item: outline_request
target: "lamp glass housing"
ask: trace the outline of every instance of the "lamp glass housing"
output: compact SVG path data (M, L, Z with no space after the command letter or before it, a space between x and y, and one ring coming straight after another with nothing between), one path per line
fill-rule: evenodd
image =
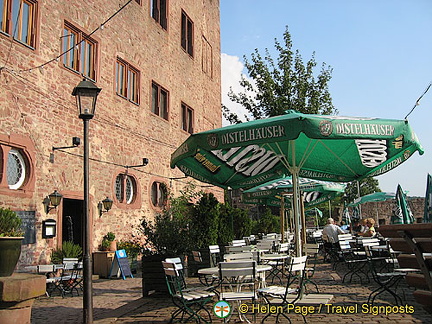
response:
M79 117L82 119L90 119L94 116L97 98L98 95L101 89L97 87L91 82L87 80L83 80L73 89L72 95L76 97L77 106L79 113Z
M49 197L50 205L54 206L55 207L59 206L59 205L61 202L62 197L64 197L56 190L47 197Z
M107 197L103 200L102 201L103 209L107 211L108 211L112 208L113 202L113 200L112 200Z

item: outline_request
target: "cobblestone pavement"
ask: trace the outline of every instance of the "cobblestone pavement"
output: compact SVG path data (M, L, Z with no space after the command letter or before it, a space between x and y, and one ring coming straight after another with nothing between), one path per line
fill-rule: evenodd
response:
M341 276L344 271L333 272L330 264L318 264L317 269L313 278L322 293L333 294L332 306L323 305L320 314L307 314L306 319L308 323L379 323L432 323L432 315L424 311L421 306L414 301L410 289L402 284L399 291L410 311L411 306L412 313L405 312L406 308L400 309L395 313L386 314L384 309L375 309L366 304L369 294L376 285L372 283L362 285L358 282L348 283L342 283ZM161 294L155 294L148 297L142 297L141 284L141 277L137 278L117 279L103 279L95 280L93 284L94 295L93 302L94 322L100 324L117 323L121 324L134 323L169 323L170 315L175 309L169 297ZM32 312L31 324L61 323L82 323L82 296L67 297L56 296L52 297L41 297L35 301ZM377 300L375 306L387 306L393 302L389 295L383 294L381 299ZM301 314L289 313L292 323L304 323ZM188 284L199 285L197 278L188 278ZM223 323L220 319L213 315L213 323ZM261 322L264 314L257 314L257 322ZM276 322L272 315L266 322ZM233 315L231 322L238 319L238 315ZM287 323L287 319L281 318L281 323ZM247 318L252 319L251 313ZM212 307L213 303L207 306Z

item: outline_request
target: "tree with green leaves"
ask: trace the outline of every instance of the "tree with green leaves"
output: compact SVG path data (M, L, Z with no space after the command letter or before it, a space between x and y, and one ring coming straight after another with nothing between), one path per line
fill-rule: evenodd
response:
M277 234L280 230L280 217L276 215L273 215L271 210L270 208L266 208L263 214L261 214L258 220L254 221L253 222L253 227L252 231L254 234L263 233L268 234L266 233L271 233L276 232Z
M246 119L260 119L284 114L285 111L290 109L309 114L333 114L338 113L332 103L332 99L327 85L331 79L332 68L323 63L319 74L315 76L314 69L317 65L314 52L312 58L305 64L298 50L293 52L291 36L287 26L283 36L283 44L275 38L275 47L279 55L275 62L266 48L264 58L256 48L249 61L244 55L245 66L251 81L242 75L240 84L245 90L239 93L234 93L231 89L228 95L230 100L243 106L250 116L245 116ZM223 116L231 123L237 123L241 122L239 117L227 107L222 104Z
M211 193L203 193L199 201L194 206L194 210L191 221L189 225L189 233L194 248L207 248L209 245L216 244L218 239L219 213L220 204L215 196Z
M372 177L368 177L358 182L354 181L348 184L345 190L345 194L343 198L345 203L348 204L354 202L355 199L359 197L358 191L360 187L360 196L364 196L376 192L381 192L381 189L379 187L379 181Z
M218 239L217 244L222 246L226 245L234 239L235 239L234 229L233 208L226 198L224 205L221 203L220 210L218 229Z

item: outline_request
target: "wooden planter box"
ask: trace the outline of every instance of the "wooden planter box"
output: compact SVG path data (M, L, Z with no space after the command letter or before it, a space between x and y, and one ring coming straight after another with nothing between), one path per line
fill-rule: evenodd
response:
M198 270L202 268L206 268L211 267L210 254L210 252L208 248L202 248L204 249L199 249L197 250L201 253L201 257L203 262L199 263L195 261L192 254L188 255L188 262L187 266L188 272L188 276L192 277L198 275Z
M164 255L154 255L150 256L142 256L142 286L143 296L149 296L153 292L158 292L168 294L168 291L163 268L162 263L168 256Z

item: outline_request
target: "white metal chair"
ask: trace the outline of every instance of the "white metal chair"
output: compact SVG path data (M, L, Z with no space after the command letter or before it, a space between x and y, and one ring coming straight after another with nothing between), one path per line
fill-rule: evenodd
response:
M209 245L210 258L211 264L212 267L216 267L217 265L221 260L220 249L219 245Z
M256 288L255 290L256 282L256 261L251 260L249 261L227 262L219 262L219 269L220 291L220 300L235 302L238 305L245 301L251 301L253 304L257 298ZM246 284L250 288L247 290L242 289ZM240 319L244 318L239 310L238 309ZM254 314L254 321L255 319L255 312Z
M61 293L62 292L60 284L61 278L61 276L57 275L57 270L61 268L62 270L63 266L59 267L57 266L59 265L50 264L52 265L38 265L37 268L37 273L40 274L44 274L46 277L46 297L50 297L52 293L56 290L57 290Z
M264 288L258 290L258 294L264 298L269 307L274 306L279 307L277 306L285 307L289 304L304 306L319 306L328 303L333 297L333 295L325 294L303 294L302 289L306 271L305 271L307 259L306 255L301 257L292 257L290 261L289 273L286 286L271 286ZM290 318L283 312L277 312L276 318L276 322L280 321L278 316L282 315L291 323ZM263 318L262 323L273 313L270 312ZM300 279L299 284L292 285L296 278ZM304 320L306 324L305 316L302 314Z
M318 294L319 292L318 286L312 279L315 272L316 265L318 262L319 244L315 243L307 243L304 247L305 254L308 256L307 263L305 270L304 284L306 290L306 285L307 283L311 283L315 288Z
M71 294L72 297L75 290L79 296L79 290L83 290L83 280L82 273L83 267L82 262L78 262L78 259L72 258L70 259L63 259L64 265L62 275L60 280L60 284L62 292L62 297L65 297L66 294Z
M225 254L224 256L224 260L227 262L229 262L241 260L254 260L254 254L251 252L241 252L239 253L235 253Z

